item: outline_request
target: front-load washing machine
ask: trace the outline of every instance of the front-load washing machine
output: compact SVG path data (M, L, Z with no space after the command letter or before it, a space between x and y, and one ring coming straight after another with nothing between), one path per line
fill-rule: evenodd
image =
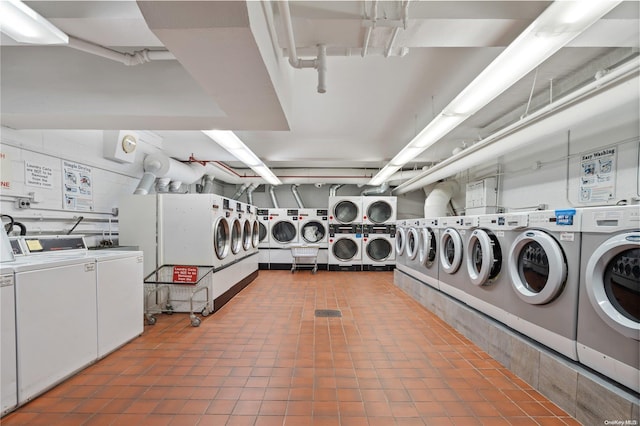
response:
M408 273L408 261L406 251L406 240L410 221L405 219L406 220L400 220L396 222L395 252L396 256L396 268L403 272Z
M328 262L329 270L344 271L359 271L363 268L361 264L362 258L362 225L347 225L329 224L329 245Z
M229 213L228 220L230 231L230 244L229 263L236 263L244 257L243 248L243 220L242 203L235 200L225 198L223 201L223 206Z
M248 219L250 224L250 253L254 254L258 252L260 241L260 226L258 220L257 209L254 205L246 204L246 210L248 215Z
M478 227L478 216L450 216L440 218L438 222L440 229L439 277L440 285L439 289L462 302L466 303L467 297L466 290L470 284L468 278L467 265L465 261L465 249L466 243L472 230Z
M418 272L422 281L427 284L439 290L439 239L438 218L427 218L422 220L422 225L419 230L418 247Z
M413 219L408 221L407 233L406 234L406 249L405 247L407 261L406 265L408 270L408 273L416 278L422 278L419 273L420 267L420 263L418 255L419 251L420 229L422 228L424 221L423 219Z
M299 216L299 235L301 244L311 244L319 246L317 261L318 269L326 269L328 262L328 236L329 232L328 227L328 209L306 208L302 208L298 210Z
M270 225L270 269L281 269L286 270L291 268L293 262L293 258L291 252L291 246L299 244L299 220L298 209L293 209L279 208L277 209L269 209Z
M396 224L390 224L388 225L363 225L363 240L362 269L366 271L392 271L395 267L395 246Z
M397 218L397 197L393 196L362 196L362 219L363 224L379 225L384 224L395 223Z
M582 231L581 281L579 295L577 335L577 346L578 360L583 364L624 385L636 392L640 392L640 211L639 206L610 206L612 207L590 208L583 210Z
M577 308L578 303L580 256L581 244L580 239L581 211L574 209L529 212L528 227L517 235L509 250L507 265L511 287L506 305L509 312L515 317L509 325L523 334L572 359L577 361L576 344Z
M258 227L258 256L259 269L264 270L268 270L270 261L270 228L269 209L257 208L256 211Z
M511 324L513 317L506 309L511 286L507 269L508 252L516 237L528 224L528 213L511 213L509 214L499 214L483 215L479 217L478 227L470 231L465 248L465 254L468 285L465 290L467 294L466 303L476 309L493 318L506 324Z
M362 196L329 196L329 224L362 224Z
M237 257L239 261L244 258L250 254L252 250L252 233L250 213L247 209L247 204L242 202L236 201L236 214L240 222L241 232L240 242L241 241L239 254Z

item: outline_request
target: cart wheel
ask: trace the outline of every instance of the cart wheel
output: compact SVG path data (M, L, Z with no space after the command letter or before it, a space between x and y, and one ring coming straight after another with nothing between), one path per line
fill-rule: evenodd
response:
M191 324L193 327L197 327L201 324L201 320L199 318L195 317L191 319Z
M147 319L147 324L150 325L154 325L156 322L156 318L153 316L149 316L145 319Z
M206 307L201 311L201 315L205 317L207 317L210 313L209 309L210 308Z

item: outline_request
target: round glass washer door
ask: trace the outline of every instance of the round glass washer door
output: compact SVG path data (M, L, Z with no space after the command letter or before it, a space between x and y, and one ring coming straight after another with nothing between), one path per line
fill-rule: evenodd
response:
M339 260L344 261L348 261L354 259L358 253L358 246L354 240L347 238L341 238L336 240L332 246L332 252L335 257Z
M406 247L407 255L410 260L414 260L417 257L419 241L419 237L418 230L412 226L407 233L406 243Z
M371 260L378 261L383 261L389 258L392 253L392 246L390 242L386 239L382 238L374 238L369 240L366 247L366 251L367 255Z
M321 222L317 221L311 220L302 225L301 236L304 241L308 243L317 243L323 240L326 235L326 231L325 227Z
M230 232L229 225L226 219L219 217L216 221L214 225L214 245L216 257L221 260L227 257L229 253L230 249Z
M440 264L443 271L449 274L453 274L457 272L462 262L463 252L463 244L462 239L458 231L452 228L447 228L442 232L440 239Z
M393 211L391 205L385 201L380 200L374 202L369 205L366 212L369 220L374 223L379 224L387 222L391 218Z
M257 224L259 225L259 229L258 234L259 242L261 242L265 240L268 234L267 226L264 223L260 222Z
M238 219L234 219L231 229L231 252L236 255L240 250L242 242L242 227Z
M437 252L437 240L436 235L433 229L428 227L425 227L420 230L419 246L418 251L419 260L420 264L430 268L436 260Z
M496 236L488 230L476 229L472 231L467 243L466 252L467 271L471 282L477 286L487 285L500 273L502 262L502 253L501 248Z
M253 248L254 248L258 247L260 240L261 231L259 222L254 220L252 223L251 238L251 244ZM265 228L265 238L266 236L266 226Z
M399 227L396 231L396 243L395 241L396 249L396 253L399 257L400 256L404 255L405 251L406 243L406 229L404 228Z
M243 224L242 231L242 247L244 251L248 251L251 247L251 241L252 235L251 225L249 220L245 220Z
M585 270L585 286L590 303L602 320L619 333L637 341L640 337L640 231L613 236L596 249L590 257Z
M517 236L512 245L510 251L508 265L509 276L513 287L518 297L527 303L536 305L549 303L561 294L567 277L567 267L563 250L555 239L550 235L542 231L534 230L528 230Z
M351 223L357 220L359 216L359 209L357 205L353 202L348 200L344 200L337 203L334 207L333 211L335 219L339 222L345 224Z
M297 235L297 230L295 225L289 221L277 221L272 227L271 233L273 238L280 243L289 243L295 239Z

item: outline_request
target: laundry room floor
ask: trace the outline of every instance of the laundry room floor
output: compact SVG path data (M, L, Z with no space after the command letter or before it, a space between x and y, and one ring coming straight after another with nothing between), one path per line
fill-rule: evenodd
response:
M146 327L142 336L1 420L3 425L275 425L342 425L346 426L435 425L574 425L580 424L476 346L397 288L391 272L318 272L260 271L258 278L219 311L203 320L199 328L191 327L187 314L159 315L155 325Z

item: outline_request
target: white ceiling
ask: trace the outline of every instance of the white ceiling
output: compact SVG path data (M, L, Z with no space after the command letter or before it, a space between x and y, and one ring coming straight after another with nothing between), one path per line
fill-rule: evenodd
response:
M291 1L290 6L298 55L313 59L319 43L327 45L327 93L316 93L317 73L311 69L296 70L288 64L285 31L276 2L212 1L48 1L25 2L69 35L121 52L168 49L177 58L130 66L66 47L40 47L20 45L1 35L1 97L2 125L18 129L135 129L153 131L163 137L163 145L168 154L184 160L191 155L203 160L220 160L239 167L240 163L201 134L200 129L220 128L231 129L270 167L345 167L368 168L374 172L388 161L549 5L548 1L411 1L406 30L400 30L389 58L382 54L392 34L386 24L400 19L402 1L377 1L378 25L372 30L367 57L361 55L368 17L372 16L373 1ZM626 1L540 67L536 79L533 105L547 98L551 79L556 92L593 75L595 71L639 49L639 1ZM406 167L416 167L448 157L454 147L472 143L505 125L510 116L523 115L536 73L532 73Z

